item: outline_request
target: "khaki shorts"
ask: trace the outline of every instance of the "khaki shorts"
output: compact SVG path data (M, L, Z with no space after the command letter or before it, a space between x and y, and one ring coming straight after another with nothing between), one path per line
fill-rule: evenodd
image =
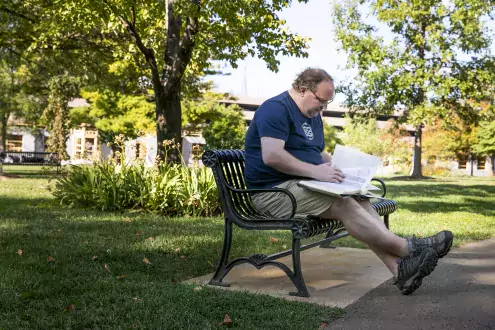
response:
M289 190L295 197L297 204L296 215L304 217L308 215L319 215L328 210L331 206L339 197L335 197L317 192L301 187L297 183L301 180L288 180L274 187L279 188L283 188ZM259 212L268 212L275 217L284 218L288 217L291 213L292 209L292 204L290 199L286 193L272 193L268 192L254 195L252 199L254 205Z

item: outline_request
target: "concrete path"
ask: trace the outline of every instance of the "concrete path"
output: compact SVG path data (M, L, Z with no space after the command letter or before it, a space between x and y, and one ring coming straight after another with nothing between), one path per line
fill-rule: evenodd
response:
M447 257L440 259L438 266L430 276L424 279L423 284L417 291L410 296L402 296L397 288L391 284L391 280L371 291L354 304L346 308L346 315L342 318L329 325L327 329L392 329L396 330L405 329L495 329L495 238L482 242L469 244L457 249L453 249Z
M371 290L391 278L391 273L371 251L362 249L342 248L333 249L321 248L312 248L301 253L303 273L311 298L291 297L288 292L296 291L294 286L283 271L275 267L269 266L259 270L249 264L245 264L234 267L223 281L230 284L229 290L243 290L255 293L267 294L283 298L343 308L351 304ZM209 274L201 277L186 281L190 283L196 283L207 284L213 274ZM291 256L279 260L292 267Z

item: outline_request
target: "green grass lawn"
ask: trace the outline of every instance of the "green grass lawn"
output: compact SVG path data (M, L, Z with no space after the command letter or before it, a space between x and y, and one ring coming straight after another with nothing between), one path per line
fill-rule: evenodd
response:
M61 208L55 204L47 188L48 180L30 177L0 181L0 329L67 328L128 328L134 325L141 328L184 329L216 329L226 313L232 318L234 327L245 329L315 329L341 314L343 310L239 292L229 292L207 287L197 290L195 286L178 284L178 282L214 271L219 258L222 244L223 223L221 218L207 219L169 219L141 212L127 213L109 213ZM265 232L261 234L236 230L236 239L233 253L238 256L258 252L276 252L286 243L270 243L269 238L278 234ZM144 263L144 257L152 264Z
M65 328L144 328L199 329L218 328L226 313L233 319L233 327L245 329L317 329L322 322L328 322L342 313L342 310L239 292L228 292L206 287L199 289L178 282L213 271L218 261L222 244L223 223L221 218L205 219L188 218L170 219L142 212L110 213L63 208L56 205L47 188L48 180L35 177L0 180L0 329ZM391 216L391 229L398 234L425 236L445 228L454 231L456 246L467 241L495 237L495 179L463 178L413 181L387 179L388 196L398 201L400 209ZM236 230L234 234L233 257L255 253L272 253L290 245L289 234L280 232L252 232ZM362 246L351 237L334 243L343 246ZM270 237L279 238L278 242L270 244Z
M385 178L387 189L387 198L391 198L397 201L399 208L395 213L390 216L390 230L401 236L428 236L445 229L451 230L454 234L454 246L458 246L469 241L486 239L495 236L495 178L463 177L461 178L439 178L419 180ZM351 237L335 242L335 245L357 247L365 246Z

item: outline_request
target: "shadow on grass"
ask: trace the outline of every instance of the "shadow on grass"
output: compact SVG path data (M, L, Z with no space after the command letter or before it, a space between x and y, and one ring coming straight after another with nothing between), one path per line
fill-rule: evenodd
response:
M0 178L2 176L8 179L24 178L39 179L47 179L54 178L52 179L60 178L64 175L62 173L50 172L41 171L41 169L39 172L23 171L9 171L5 172L5 171L0 174Z
M461 212L468 212L485 215L486 216L495 216L495 209L493 201L484 201L477 199L466 198L463 203L456 202L454 203L446 201L436 201L420 202L422 201L412 202L400 201L398 204L400 209L408 210L413 212L424 213L438 213Z
M387 196L397 201L400 209L406 209L415 212L437 213L444 212L462 211L467 212L480 213L491 216L495 214L495 210L493 198L495 195L495 185L489 185L483 184L479 185L445 184L417 183L410 185L402 185L391 182L388 185L389 194ZM407 197L407 201L402 199ZM410 201L415 199L418 201Z
M390 177L386 178L389 180L398 181L409 181L418 182L430 180L437 180L436 178L432 177L424 176L420 178L418 178L407 176L396 176L394 177Z
M58 207L58 202L52 198L46 197L40 197L32 196L32 198L19 198L3 196L0 195L0 210L4 210L10 208L16 212L21 205L24 208L30 208L37 207L41 205L51 206L54 207Z
M92 257L98 255L97 263L107 263L122 271L128 268L138 272L144 271L153 280L173 279L179 281L213 272L220 258L223 241L224 222L222 218L166 218L156 214L141 212L103 212L88 210L60 208L53 207L53 200L45 199L11 199L2 197L0 203L14 203L18 206L14 208L6 207L0 219L8 219L11 223L22 224L22 226L3 226L4 239L0 242L0 249L13 249L21 244L38 247L36 253L41 258L54 257L61 262L65 259L78 260L77 264L86 264L91 268L94 263ZM248 231L235 228L231 254L232 258L258 253L273 253L284 249L283 245L290 246L290 231ZM150 269L142 262L145 257L151 261L153 265ZM281 241L274 244L268 239L273 235Z
M240 328L288 328L295 323L297 328L316 328L322 322L334 318L338 311L309 304L299 304L269 297L249 295L238 292L227 292L206 287L194 290L194 286L173 285L182 280L212 272L220 257L223 235L223 218L167 218L143 212L104 212L48 207L42 204L34 205L30 199L4 197L0 203L8 201L17 203L0 213L0 291L3 295L0 305L1 314L0 327L4 328L102 328L127 328L134 324L147 328L198 329L216 328L227 312ZM260 247L279 250L280 244L270 244L266 233L260 235L250 232L236 230L232 254L246 255L250 249L256 250Z
M495 196L495 185L477 185L467 186L452 184L445 184L439 185L418 183L414 185L410 185L402 186L388 183L387 189L395 196L405 196L409 197L412 196L425 197L423 196L432 197L444 197L448 195L487 197Z

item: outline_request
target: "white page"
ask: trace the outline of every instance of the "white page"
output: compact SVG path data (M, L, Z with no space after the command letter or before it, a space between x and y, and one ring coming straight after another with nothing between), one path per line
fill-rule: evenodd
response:
M364 153L357 149L343 146L337 144L334 152L332 156L332 165L340 169L344 172L344 175L349 175L348 180L356 183L360 183L363 190L369 184L381 161L379 157L374 156Z
M380 158L367 154L353 148L337 145L332 156L332 165L342 170L345 177L343 182L337 183L323 182L315 180L304 180L300 182L300 185L317 191L338 194L348 194L365 193L370 190L379 190L381 189L370 184L371 180L376 172L377 168L380 163Z
M332 165L333 165L339 168L354 168L373 167L377 167L380 163L380 158L375 156L370 155L360 151L360 150L353 148L344 146L337 144L332 157Z
M361 186L357 184L347 183L341 182L343 183L336 183L324 182L316 180L304 180L299 183L301 186L309 188L317 191L331 193L338 195L343 194L350 194L359 193L361 189Z
M366 184L367 182L366 183L367 178L374 176L373 175L376 171L374 168L370 167L365 167L361 168L343 168L341 169L344 175L345 175L344 182L353 183L361 185L361 186Z
M324 182L316 180L304 180L299 183L301 186L325 193L326 192L336 194L338 195L343 194L355 194L364 193L370 190L379 190L381 189L368 183L364 190L360 184L352 183L344 183L346 182L336 183Z

